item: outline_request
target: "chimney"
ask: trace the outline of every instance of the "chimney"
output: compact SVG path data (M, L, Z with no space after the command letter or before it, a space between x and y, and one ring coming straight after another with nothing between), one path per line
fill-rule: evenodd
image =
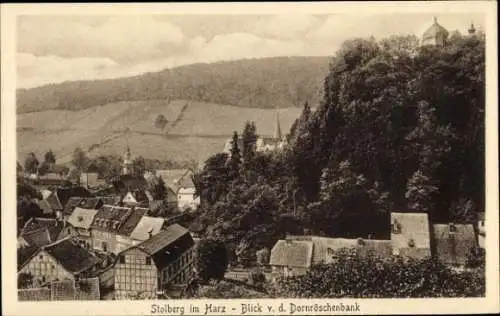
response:
M151 229L153 228L149 229L148 234L149 235L148 239L152 238L153 234L153 229Z

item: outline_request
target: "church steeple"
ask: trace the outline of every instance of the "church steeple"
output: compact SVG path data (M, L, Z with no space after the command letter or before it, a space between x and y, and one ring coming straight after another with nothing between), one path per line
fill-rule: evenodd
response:
M130 148L127 144L127 149L123 159L123 172L121 172L125 175L127 175L131 173L132 165L132 160Z
M276 141L280 141L282 139L282 135L281 131L279 115L279 104L276 109L276 122L275 133L274 137Z

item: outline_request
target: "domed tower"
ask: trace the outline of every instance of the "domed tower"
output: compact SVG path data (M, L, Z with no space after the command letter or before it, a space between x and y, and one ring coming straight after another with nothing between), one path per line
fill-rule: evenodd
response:
M473 24L474 23L471 23L470 28L468 30L468 34L471 36L475 35L476 30Z
M123 175L127 175L131 174L133 161L132 160L131 154L129 146L127 146L127 150L123 158L123 169L122 171Z
M446 29L437 22L437 18L435 16L434 18L434 22L424 33L422 37L422 41L421 44L424 45L429 45L444 46L446 43L449 33Z

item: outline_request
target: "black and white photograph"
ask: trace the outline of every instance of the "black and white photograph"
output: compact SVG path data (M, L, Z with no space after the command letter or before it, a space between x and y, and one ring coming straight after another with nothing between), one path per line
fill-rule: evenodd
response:
M2 44L2 69L8 54L13 72L1 77L12 85L12 103L2 99L2 232L2 251L12 247L12 271L1 270L15 283L16 292L7 293L14 303L114 301L118 303L150 301L149 307L140 313L168 315L304 315L360 312L358 303L342 304L339 299L361 299L489 298L498 304L498 285L488 285L498 281L498 144L492 144L486 132L497 133L496 89L487 73L494 70L487 49L496 49L496 4L458 11L416 7L398 13L396 1L392 10L345 10L230 12L211 13L170 10L167 3L162 11L105 10L94 13L76 5L72 10L18 13L11 19L9 41ZM168 304L180 300L218 302L214 299L249 301L231 310L210 303L184 310ZM261 299L301 300L268 310L256 302ZM323 299L324 305L306 305L308 299ZM14 123L5 124L8 113ZM2 17L10 10L2 6ZM489 127L487 116L495 120Z

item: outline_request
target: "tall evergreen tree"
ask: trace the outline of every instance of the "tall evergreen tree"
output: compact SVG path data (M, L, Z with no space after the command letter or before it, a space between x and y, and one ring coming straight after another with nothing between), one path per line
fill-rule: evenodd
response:
M240 170L241 164L241 152L239 144L239 137L237 132L235 130L231 143L231 148L230 155L228 163L229 172L230 172L231 179L235 179L238 178Z
M50 148L49 151L45 154L44 158L44 162L45 162L49 164L54 164L56 163L56 159L54 154Z

